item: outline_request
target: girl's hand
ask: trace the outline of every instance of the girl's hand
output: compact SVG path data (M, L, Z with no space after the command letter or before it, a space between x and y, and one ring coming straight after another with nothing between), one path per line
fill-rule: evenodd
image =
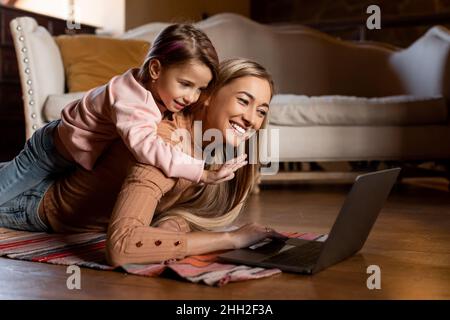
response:
M218 184L230 180L234 178L234 172L248 163L246 160L247 155L243 153L243 155L228 161L224 164L217 170L204 170L201 178L199 183L210 184Z
M265 227L254 223L249 223L234 231L230 232L231 241L235 249L245 248L250 246L266 238L272 238L285 240L289 238L281 234L270 228Z

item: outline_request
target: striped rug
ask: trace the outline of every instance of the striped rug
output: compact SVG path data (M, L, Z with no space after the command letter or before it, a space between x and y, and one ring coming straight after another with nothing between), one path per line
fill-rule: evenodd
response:
M102 270L109 270L124 271L131 274L151 277L166 274L166 271L173 271L182 279L196 283L201 283L212 286L222 286L231 282L262 278L281 273L280 269L267 269L242 265L225 264L217 262L217 256L220 252L205 255L191 256L181 260L156 264L129 264L115 269L107 264L105 257L105 249L106 233L54 234L38 233L19 231L4 228L0 228L0 255L8 258L36 262L64 265L71 265ZM309 240L316 239L318 235L310 233L289 233L287 236Z

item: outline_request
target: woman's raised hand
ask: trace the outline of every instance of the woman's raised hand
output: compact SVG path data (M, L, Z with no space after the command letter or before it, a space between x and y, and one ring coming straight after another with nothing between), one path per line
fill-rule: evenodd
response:
M264 227L264 226L253 223L249 223L236 230L229 233L232 242L235 249L245 248L250 246L266 238L283 239L284 241L287 237L277 232L271 228Z
M234 172L248 163L246 160L247 156L248 155L245 154L230 160L224 163L219 169L215 170L204 170L201 178L199 183L210 184L217 184L233 179L235 175Z

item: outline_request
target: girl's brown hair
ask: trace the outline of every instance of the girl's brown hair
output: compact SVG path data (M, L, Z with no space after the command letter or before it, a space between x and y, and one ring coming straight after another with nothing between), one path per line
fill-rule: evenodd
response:
M149 67L151 60L156 59L160 62L163 67L167 67L186 63L195 60L199 61L207 66L211 70L212 78L207 88L212 88L217 78L217 73L219 62L217 53L212 43L205 33L190 24L174 24L167 27L160 32L156 38L139 71L138 77L141 82L145 83L149 81Z

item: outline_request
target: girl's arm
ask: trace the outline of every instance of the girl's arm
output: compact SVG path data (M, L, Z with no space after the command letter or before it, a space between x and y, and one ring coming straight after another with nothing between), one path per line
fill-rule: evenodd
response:
M204 161L192 157L187 154L182 152L163 140L157 133L157 126L161 119L161 115L154 101L150 105L144 103L130 102L124 99L118 99L113 104L111 110L111 120L115 123L118 133L126 145L138 162L155 166L160 169L169 177L174 177L183 178L198 183L202 177L204 166Z
M234 172L241 167L247 164L245 155L230 160L215 171L204 170L204 161L194 158L187 154L191 150L184 150L185 152L175 148L169 143L165 142L157 133L158 129L158 124L161 120L161 116L157 108L156 103L153 108L145 104L141 104L126 102L119 100L112 107L112 112L111 117L116 126L118 132L127 147L131 152L138 162L155 166L160 169L169 177L185 178L195 183L201 182L209 184L217 184L234 178ZM169 142L171 138L170 134L175 131L165 132L160 132Z

